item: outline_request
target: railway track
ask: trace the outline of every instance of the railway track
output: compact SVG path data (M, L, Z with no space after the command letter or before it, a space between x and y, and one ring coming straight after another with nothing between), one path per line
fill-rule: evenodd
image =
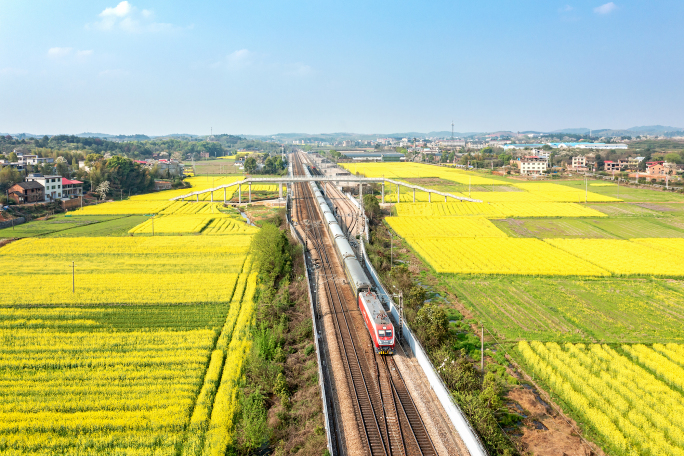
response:
M307 246L316 251L318 258L318 276L322 284L325 297L330 306L335 333L351 394L362 444L371 456L437 455L435 449L413 401L393 359L375 354L366 348L365 333L359 335L348 310L355 309L356 301L347 285L338 283L335 265L340 264L331 245L326 244L324 231L313 193L307 183L296 183L294 187L296 218L305 235ZM292 168L296 174L304 175L304 166L296 153Z

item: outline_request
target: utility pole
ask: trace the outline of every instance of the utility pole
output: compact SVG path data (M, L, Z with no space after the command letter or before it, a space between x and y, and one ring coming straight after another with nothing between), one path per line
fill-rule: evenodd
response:
M482 325L481 330L481 368L483 372L484 370L484 325Z

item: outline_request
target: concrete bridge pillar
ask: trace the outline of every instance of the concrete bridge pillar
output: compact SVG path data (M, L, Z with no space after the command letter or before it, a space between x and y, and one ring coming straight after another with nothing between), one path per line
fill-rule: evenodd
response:
M249 194L249 204L251 204L251 185L252 185L250 181L249 186L248 192Z
M384 205L385 201L385 184L383 180L381 188L382 189L381 200Z
M226 204L226 189L224 186L224 204Z
M431 196L432 192L428 192L429 198L429 203L431 203Z
M281 199L282 201L283 195L283 185L281 181L279 184L279 199Z
M413 192L413 203L417 202L416 201L416 191L414 187Z
M239 189L238 187L239 199L239 204L241 204L241 184L238 185Z

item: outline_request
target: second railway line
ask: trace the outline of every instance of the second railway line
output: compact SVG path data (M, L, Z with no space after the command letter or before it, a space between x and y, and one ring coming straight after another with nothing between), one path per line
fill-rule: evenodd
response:
M340 246L333 248L334 243L317 198L317 184L295 183L294 188L294 218L316 265L319 285L319 299L325 300L331 317L330 327L326 329L327 336L335 338L338 361L344 372L335 372L336 379L344 378L347 388L337 388L338 396L346 390L350 397L337 397L338 402L351 401L357 436L352 435L354 430L342 419L337 419L340 432L345 433L337 450L341 454L356 454L346 450L345 443L350 449L360 450L371 455L437 455L438 453L417 407L394 359L390 356L377 354L371 347L376 343L370 337L358 305L359 292L352 287L357 280L349 277L349 270L345 281L345 266ZM340 192L336 204L344 211L340 214L349 225L349 233L358 232L359 227L355 209ZM298 175L309 174L300 156L294 155L293 160L293 171ZM381 345L381 337L375 337Z

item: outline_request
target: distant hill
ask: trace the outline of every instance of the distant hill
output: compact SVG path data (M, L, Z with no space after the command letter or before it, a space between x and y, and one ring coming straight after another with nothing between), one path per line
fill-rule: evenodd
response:
M649 126L631 127L626 130L639 134L652 134L663 133L673 131L680 131L684 129L666 126L656 125L654 126Z
M549 133L553 133L572 134L577 134L581 135L590 133L588 128L566 128L568 129L556 130Z
M86 138L97 138L108 139L115 135L100 133L95 133L85 132L83 133L74 135L74 136Z

